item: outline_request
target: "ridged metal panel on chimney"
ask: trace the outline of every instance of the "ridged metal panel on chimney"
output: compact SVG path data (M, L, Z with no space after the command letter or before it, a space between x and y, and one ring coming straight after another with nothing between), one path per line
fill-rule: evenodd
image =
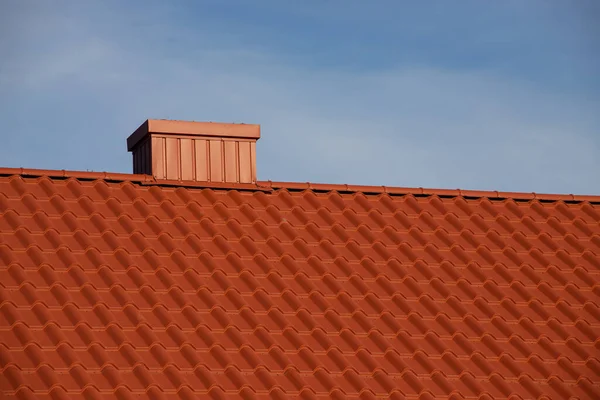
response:
M151 174L151 161L151 147L149 139L145 139L138 144L135 151L133 153L134 173L145 174Z
M151 142L154 176L158 179L203 181L212 182L230 182L251 183L256 181L255 158L255 141L239 139L199 138L153 135Z
M256 183L256 142L260 136L260 127L256 125L154 120L148 120L128 138L128 147L133 153L134 173L150 174L157 179L184 181L250 183Z

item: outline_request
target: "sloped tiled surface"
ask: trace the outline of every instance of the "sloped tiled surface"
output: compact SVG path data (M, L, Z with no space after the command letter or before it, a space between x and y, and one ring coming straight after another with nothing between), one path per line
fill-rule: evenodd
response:
M26 399L153 399L234 398L463 399L600 398L600 205L587 202L578 203L426 197L328 193L301 191L250 192L135 185L131 183L13 176L0 178L0 387L4 396Z

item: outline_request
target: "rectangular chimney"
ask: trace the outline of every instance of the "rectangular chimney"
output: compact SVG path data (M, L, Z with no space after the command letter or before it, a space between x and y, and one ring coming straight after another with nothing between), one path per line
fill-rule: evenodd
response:
M157 179L207 182L256 183L256 142L260 137L260 125L162 120L146 120L127 140L128 150L133 153L133 168L135 174L148 174Z

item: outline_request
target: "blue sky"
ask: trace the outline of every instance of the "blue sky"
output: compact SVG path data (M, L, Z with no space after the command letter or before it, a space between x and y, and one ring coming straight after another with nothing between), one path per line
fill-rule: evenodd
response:
M62 1L4 0L0 6L0 166L32 168L132 172L131 154L127 152L125 138L147 118L257 123L263 128L258 145L258 176L260 180L301 181L398 186L590 194L600 194L600 1L353 1L349 0L293 1L204 1Z

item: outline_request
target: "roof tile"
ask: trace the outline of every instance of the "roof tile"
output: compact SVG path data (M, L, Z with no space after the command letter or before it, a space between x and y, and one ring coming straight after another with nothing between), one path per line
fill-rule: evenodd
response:
M338 395L348 398L557 398L562 397L597 398L600 394L600 356L596 350L600 329L600 222L599 198L593 197L275 183L259 183L261 190L204 187L156 183L146 176L82 174L53 171L5 170L0 178L0 356L2 360L1 389L5 396L73 398L113 398L191 398L212 394L220 398L298 398L328 398Z

